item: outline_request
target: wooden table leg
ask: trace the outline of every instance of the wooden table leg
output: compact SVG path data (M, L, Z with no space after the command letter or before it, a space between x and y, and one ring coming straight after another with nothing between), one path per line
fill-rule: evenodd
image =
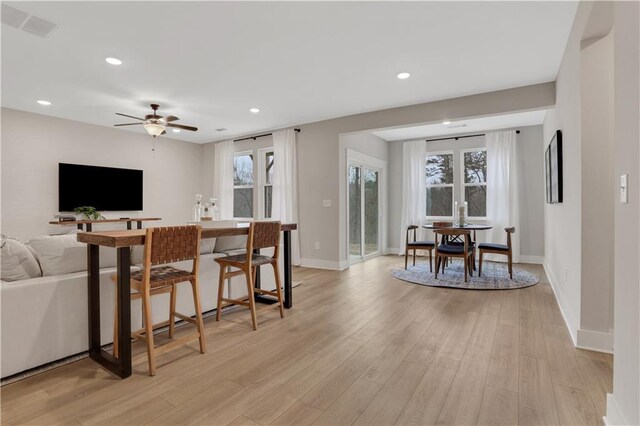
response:
M130 377L132 371L131 346L130 279L130 247L122 247L117 249L117 267L119 307L118 315L119 335L119 358L115 358L109 353L103 350L101 346L100 325L100 279L99 256L99 246L90 244L87 247L88 283L89 357L110 371L122 378Z
M284 307L288 309L292 307L292 282L291 259L291 231L286 230L284 233L284 298Z

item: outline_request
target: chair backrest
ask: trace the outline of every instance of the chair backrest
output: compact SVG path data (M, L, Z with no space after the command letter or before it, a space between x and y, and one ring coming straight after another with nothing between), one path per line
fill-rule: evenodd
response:
M274 257L277 257L277 254L280 241L281 225L281 221L259 221L250 223L249 236L247 240L247 251L248 253L255 249L260 249L272 247L275 247Z
M416 225L410 225L407 227L406 234L406 244L410 243L409 242L410 237L409 235L412 230L413 232L413 240L415 243L416 239L416 231L418 228L418 226Z
M433 224L432 225L437 228L453 227L453 222L433 222Z
M199 251L201 231L200 226L188 225L190 226L180 226L148 228L146 232L145 257L145 262L149 266L189 260L197 260L199 257Z
M452 236L469 235L470 235L471 231L467 229L460 228L456 228L450 227L452 228L443 228L435 229L432 231L436 234Z
M452 227L448 228L437 228L433 230L435 237L435 241L438 242L438 235L443 235L443 243L447 242L449 236L456 237L463 236L464 242L464 253L467 253L470 237L471 231L467 229L457 228ZM438 252L438 244L436 244L436 255Z
M507 246L511 252L512 245L511 236L512 233L515 233L515 227L512 226L510 227L505 228L505 232L507 233Z

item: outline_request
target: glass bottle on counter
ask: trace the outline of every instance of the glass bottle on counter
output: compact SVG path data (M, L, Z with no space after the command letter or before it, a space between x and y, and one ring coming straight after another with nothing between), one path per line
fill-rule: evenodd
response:
M220 219L220 213L219 209L217 205L217 198L211 198L209 199L210 203L210 213L213 221L219 221Z
M192 220L195 222L200 222L202 217L202 207L201 202L202 198L202 194L196 194L195 197L195 204L193 208L193 213Z

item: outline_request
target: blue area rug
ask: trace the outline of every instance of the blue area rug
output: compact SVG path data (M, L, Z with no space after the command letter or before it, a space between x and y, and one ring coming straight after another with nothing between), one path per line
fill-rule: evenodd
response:
M513 280L509 278L507 263L483 261L482 277L478 277L478 270L474 271L474 276L469 276L467 282L464 281L464 269L463 262L457 259L450 262L443 275L440 271L436 280L434 273L429 272L429 264L424 262L413 266L409 265L406 271L403 264L390 268L391 275L401 280L416 284L429 286L481 290L495 290L523 288L535 285L539 282L539 278L534 274L519 267L514 263L513 268Z

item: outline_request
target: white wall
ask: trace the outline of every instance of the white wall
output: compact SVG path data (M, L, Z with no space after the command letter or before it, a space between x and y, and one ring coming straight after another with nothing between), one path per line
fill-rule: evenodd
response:
M545 204L544 214L545 218L545 239L544 262L545 270L554 290L573 341L577 342L577 331L580 325L581 287L581 157L582 153L581 142L581 114L580 93L581 89L580 78L581 71L580 54L580 45L585 27L591 11L592 3L581 3L578 8L571 32L556 81L556 102L555 109L548 112L544 122L544 139L546 147L557 128L563 131L563 204Z
M615 189L620 175L629 174L629 204L615 203L615 263L614 276L615 284L614 377L613 394L607 396L607 424L640 425L640 249L639 245L640 235L640 77L640 4L636 2L616 2L614 16L614 153L614 165Z
M612 38L605 36L611 31L613 2L580 3L556 81L556 108L547 114L544 124L545 146L558 128L563 131L563 163L564 199L562 204L545 204L545 267L574 344L580 347L609 352L613 351L613 243L611 232L613 225L613 205L616 185L612 176L612 118L614 114L611 95L612 67Z
M580 329L577 337L582 346L593 346L601 348L613 349L613 271L614 247L614 210L613 143L613 33L606 36L583 44L581 51L581 113L582 173L581 274L582 280Z
M543 158L540 154L543 145L542 132L542 125L517 127L521 131L517 138L518 146L519 188L520 227L517 231L520 235L522 262L541 263L544 253L544 221L544 167ZM404 242L401 238L403 232L400 228L402 182L399 178L391 181L389 190L390 194L396 194L397 201L390 203L390 212L389 217L395 219L389 223L389 246L395 250L402 247ZM460 165L460 150L485 147L485 136L453 140L429 142L426 147L429 152L454 151L454 164ZM389 142L391 148L389 157L390 169L401 176L402 160L402 141ZM462 202L460 173L457 169L454 177L456 190L455 201ZM484 232L477 232L478 242L484 242L486 237Z
M159 138L156 142L155 156L152 150L153 139L149 136L107 127L88 124L3 108L2 112L1 147L1 186L2 190L1 219L2 233L26 240L36 235L60 233L74 228L47 225L58 212L58 163L63 162L139 169L143 170L144 210L139 212L113 212L104 214L109 217L163 217L162 224L183 224L190 219L195 193L200 192L202 147L191 143Z

